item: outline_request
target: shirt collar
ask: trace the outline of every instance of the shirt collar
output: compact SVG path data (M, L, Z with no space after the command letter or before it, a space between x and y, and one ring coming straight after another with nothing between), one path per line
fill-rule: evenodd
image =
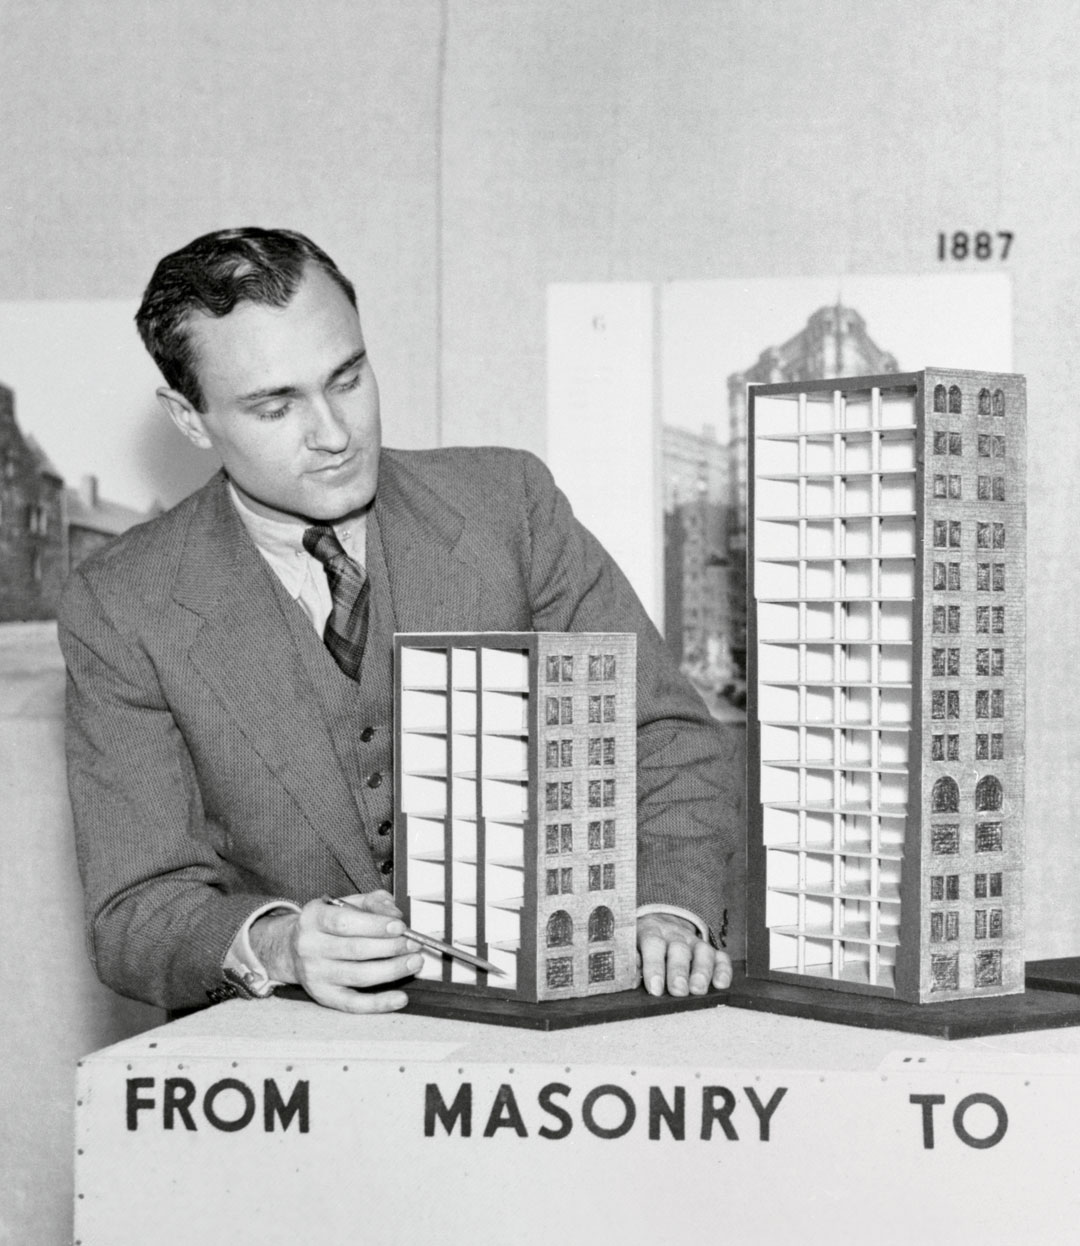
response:
M228 492L233 505L241 521L261 553L275 570L284 586L293 598L298 598L309 573L308 565L310 558L302 544L303 533L308 525L302 520L289 518L272 518L254 511L238 492L232 482L228 480Z
M305 584L316 569L321 577L324 573L322 565L302 547L303 534L309 524L298 518L272 518L257 512L247 503L231 481L227 479L228 493L241 521L261 553L276 572L282 583L293 598L299 598ZM333 525L336 534L347 554L363 566L365 560L366 546L366 514L361 514L350 520L346 526Z

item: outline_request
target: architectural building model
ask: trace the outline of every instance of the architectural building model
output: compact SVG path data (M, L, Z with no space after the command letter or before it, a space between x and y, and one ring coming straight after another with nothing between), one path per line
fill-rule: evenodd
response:
M927 368L924 372L750 387L749 479L750 595L748 660L749 906L748 973L752 976L924 1002L1008 994L1023 991L1022 906L1024 775L1025 382L1022 376Z
M727 377L729 421L728 426L729 495L732 503L727 528L728 583L729 589L728 618L733 662L738 676L745 675L748 595L746 581L747 526L748 386L815 381L830 377L892 373L900 371L895 356L871 338L867 322L857 309L839 302L816 309L799 332L782 343L767 346L752 365Z
M395 860L395 897L410 927L485 958L501 970L503 977L426 949L418 985L444 991L537 1002L626 990L636 986L636 637L632 634L560 633L462 633L395 636Z

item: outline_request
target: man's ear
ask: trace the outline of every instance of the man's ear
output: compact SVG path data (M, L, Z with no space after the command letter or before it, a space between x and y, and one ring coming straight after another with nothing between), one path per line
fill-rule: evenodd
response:
M176 390L166 387L161 387L156 392L158 398L165 410L181 433L199 449L211 449L212 443L200 414L184 396Z

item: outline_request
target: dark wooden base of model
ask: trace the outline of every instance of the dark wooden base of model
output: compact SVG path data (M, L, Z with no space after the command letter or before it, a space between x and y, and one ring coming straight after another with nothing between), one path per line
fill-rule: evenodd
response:
M1080 957L1064 957L1027 962L1025 969L1025 981L1028 990L1036 989L1080 994Z
M729 992L711 990L704 996L651 996L641 988L580 998L537 1003L429 990L410 985L408 989L409 1003L402 1013L543 1030L555 1030L712 1007L727 1001Z
M838 992L736 976L727 1001L730 1006L875 1029L888 1029L954 1039L1075 1026L1080 1026L1080 957L1067 961L1033 962L1028 966L1028 988L1024 993L980 999L926 1004L911 1004L891 999ZM1071 986L1061 985L1051 989L1031 989L1050 985L1043 977L1034 982L1030 973L1035 966L1072 966ZM1066 981L1065 971L1059 971L1059 981Z

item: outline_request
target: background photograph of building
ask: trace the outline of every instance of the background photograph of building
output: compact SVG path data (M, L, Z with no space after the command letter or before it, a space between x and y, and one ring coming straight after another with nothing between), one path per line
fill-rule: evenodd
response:
M730 657L728 528L730 522L728 465L725 448L717 441L715 426L705 425L699 434L666 425L662 428L664 535L664 631L668 647L703 695L712 699L729 684L732 670Z
M742 718L746 700L746 457L747 385L890 373L931 363L945 353L971 367L990 358L1010 366L1011 301L1007 281L977 276L965 280L881 277L671 283L661 291L661 469L663 498L664 634L669 646L719 719Z
M12 389L0 383L0 623L55 619L61 588L68 573L89 554L115 536L152 515L99 497L97 477L85 475L77 488L70 488L34 437L23 433L16 419L16 396Z

